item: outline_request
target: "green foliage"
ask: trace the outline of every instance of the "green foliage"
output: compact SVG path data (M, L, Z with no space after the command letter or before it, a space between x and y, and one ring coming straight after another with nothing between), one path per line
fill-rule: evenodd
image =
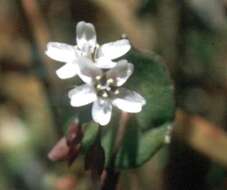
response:
M166 133L166 128L169 124L164 124L154 129L143 132L140 129L134 118L132 118L129 122L120 148L115 158L114 165L117 168L121 169L125 169L139 167L151 158L164 144L164 137ZM112 160L113 150L113 140L117 137L113 134L116 134L116 127L111 129L102 137L102 144L105 151L106 161L106 165L110 165Z
M173 94L174 89L167 70L164 64L160 63L160 61L151 55L145 56L133 50L126 58L135 65L134 73L127 83L127 87L132 90L135 90L144 96L147 102L147 103L143 108L142 112L130 115L128 120L126 123L124 137L121 143L121 146L117 148L117 154L115 154L116 142L115 142L119 135L118 134L119 125L121 114L114 110L114 115L109 126L102 128L101 143L105 151L105 162L106 166L113 165L117 168L121 169L134 168L140 166L150 159L164 144L164 136L166 135L167 129L173 119L175 108ZM91 123L84 127L86 128L83 141L82 146L86 152L94 141L98 132L98 126L93 123Z
M135 51L130 51L132 52L128 54L127 58L130 62L134 64L134 72L131 78L127 81L127 85L129 89L135 90L144 96L147 102L147 104L143 107L143 111L136 115L138 122L139 126L144 130L150 129L159 126L164 123L168 121L172 121L174 116L175 107L174 96L174 88L167 69L166 66L160 60L157 56L153 55L144 55Z
M98 124L92 122L88 124L83 126L85 129L84 137L83 137L82 141L81 145L82 143L82 150L84 153L87 152L92 145L94 143L97 136L98 132L99 129L97 128L99 127Z

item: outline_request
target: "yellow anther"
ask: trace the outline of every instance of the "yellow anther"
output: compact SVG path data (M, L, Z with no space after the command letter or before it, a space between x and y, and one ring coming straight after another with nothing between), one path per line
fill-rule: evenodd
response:
M108 96L108 95L105 91L102 95L102 97L107 98Z
M95 87L98 89L102 89L102 85L100 84L99 84Z
M97 77L96 75L96 80L100 80L101 78L101 76L99 74Z
M120 93L118 89L114 91L114 94L117 95Z
M115 81L111 78L106 81L108 82L106 83L111 84Z

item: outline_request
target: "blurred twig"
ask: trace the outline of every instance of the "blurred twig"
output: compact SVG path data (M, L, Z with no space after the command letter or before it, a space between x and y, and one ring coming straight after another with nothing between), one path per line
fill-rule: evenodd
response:
M54 106L55 104L53 88L50 87L50 81L51 79L47 67L50 67L50 64L45 64L46 62L44 52L44 48L46 48L46 44L48 40L49 36L48 34L49 34L47 27L40 9L38 4L36 0L31 1L29 0L21 0L22 11L24 14L25 20L28 21L28 26L27 26L32 49L32 68L35 70L37 78L41 81L43 85L49 101L50 106L52 110L54 125L58 128L56 129L60 129L61 124L60 119L56 110ZM57 130L58 133L60 133L60 130Z
M9 61L6 59L5 60L1 60L1 71L4 72L10 72L14 71L23 73L27 73L31 71L31 67L27 65L19 64L17 62Z
M182 34L179 36L177 35L179 31L178 32L180 26L179 25L180 20L179 13L180 15L178 8L179 4L175 1L169 0L164 0L166 1L161 1L158 5L158 12L157 16L158 22L158 35L160 36L158 41L160 48L160 49L162 55L165 59L168 66L172 74L175 70L177 58L177 45L179 39L178 39Z
M131 39L134 46L142 51L148 49L149 49L151 43L149 38L153 35L144 35L144 28L142 24L138 19L134 13L135 13L135 8L133 9L134 8L128 6L127 1L113 0L108 0L110 1L104 0L96 0L97 4L105 10L113 19L127 34L130 39Z
M223 165L223 166L227 166L227 153L226 149L227 145L227 136L226 132L221 129L217 126L213 124L205 119L199 116L191 116L183 112L179 111L177 114L176 119L176 127L173 132L179 138L185 142L190 145L196 150L202 153L211 159Z
M44 52L44 47L46 47L46 42L47 44L49 37L49 33L46 24L42 15L40 9L36 0L31 0L33 1L27 0L22 0L22 5L23 7L28 20L31 28L34 34L34 37L36 41L38 48L40 52Z

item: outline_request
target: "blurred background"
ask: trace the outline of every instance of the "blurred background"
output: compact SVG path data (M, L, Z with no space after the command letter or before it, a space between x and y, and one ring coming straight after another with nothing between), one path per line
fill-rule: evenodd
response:
M70 107L66 92L73 87L73 79L63 81L57 78L55 72L62 64L47 58L44 53L48 41L54 41L75 44L75 27L77 22L82 20L93 23L96 28L99 43L117 40L123 35L128 37L135 48L142 52L154 52L161 56L163 60L168 67L175 86L175 96L177 108L175 127L172 133L173 138L170 144L161 149L153 159L140 168L122 172L118 188L120 190L203 190L227 190L227 184L227 43L227 0L95 0L0 0L0 163L0 190L82 190L93 189L88 175L84 170L83 161L81 157L69 168L65 162L51 162L47 157L49 151L57 141L64 133L64 127L70 117L74 114L74 110Z

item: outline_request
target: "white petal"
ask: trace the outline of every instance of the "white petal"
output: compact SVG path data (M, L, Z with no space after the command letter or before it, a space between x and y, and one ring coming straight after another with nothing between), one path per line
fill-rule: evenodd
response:
M68 63L58 69L56 72L57 76L61 79L65 79L74 77L77 73L77 66L76 66L74 62L74 64L72 63Z
M46 55L53 59L57 61L66 62L71 62L77 58L77 56L76 52L74 48L75 47L64 43L53 42L49 42L47 45Z
M97 97L95 91L93 87L86 84L77 87L69 91L68 96L70 97L71 101L71 106L76 107L78 107L86 105L91 103L97 99Z
M128 40L126 39L122 39L117 41L104 44L99 48L97 56L100 57L105 56L103 57L108 57L110 59L115 59L120 57L127 53L130 50L131 46Z
M78 23L76 27L77 39L77 44L79 48L83 51L88 53L93 51L96 45L96 32L94 27L93 24L84 22L85 21L82 21Z
M110 59L104 57L100 57L102 58L97 59L95 63L96 66L102 69L109 69L115 67L117 63L110 60Z
M123 111L131 113L136 113L141 111L142 110L142 106L146 104L146 102L144 98L141 95L134 91L131 91L123 88L121 89L120 90L120 94L112 101L113 105L122 110Z
M134 68L133 64L130 63L126 60L120 60L115 67L110 70L106 73L108 79L113 79L114 83L116 86L120 86L124 84L132 74L134 69Z
M102 74L102 70L95 66L95 64L89 59L85 57L79 57L77 62L78 68L78 74L82 81L83 80L85 83L92 84L94 80L97 76L101 76Z
M109 100L99 99L93 103L92 110L92 116L93 120L103 126L108 124L110 121L112 113L112 106Z

